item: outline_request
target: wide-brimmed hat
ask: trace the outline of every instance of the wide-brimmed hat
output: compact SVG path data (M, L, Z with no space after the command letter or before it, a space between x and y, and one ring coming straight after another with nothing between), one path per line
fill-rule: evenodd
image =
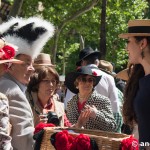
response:
M92 72L91 68L86 66L81 66L83 67L79 67L76 71L68 73L65 78L65 84L68 89L72 92L76 94L80 91L76 88L76 87L74 83L77 77L81 75L90 75L95 78L95 82L94 86L96 86L99 82L101 78L101 76L97 76L97 74L94 70L94 72Z
M34 66L47 66L54 67L56 66L52 64L51 61L50 55L45 53L40 53L34 61Z
M145 19L141 20L130 20L128 23L128 33L124 33L119 35L120 38L124 38L127 39L128 37L135 36L150 36L150 20L146 19L148 20L144 20Z
M88 47L80 51L79 56L79 61L76 62L76 66L81 66L81 61L86 58L91 56L95 56L94 55L98 57L99 59L101 55L102 54L98 51L94 51L91 47Z

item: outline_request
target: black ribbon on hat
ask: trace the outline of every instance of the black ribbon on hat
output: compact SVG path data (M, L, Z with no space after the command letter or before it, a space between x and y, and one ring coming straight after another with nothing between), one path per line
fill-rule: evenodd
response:
M131 26L133 27L128 27L128 33L150 33L150 26Z

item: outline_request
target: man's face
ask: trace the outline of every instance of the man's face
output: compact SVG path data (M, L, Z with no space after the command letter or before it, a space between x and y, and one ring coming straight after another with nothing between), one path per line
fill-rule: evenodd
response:
M16 58L24 62L23 64L12 64L12 65L9 70L9 73L15 77L15 79L16 79L23 84L26 84L24 85L28 84L29 80L30 82L30 77L34 71L33 64L32 66L33 62L33 61L31 57L27 55L21 54L19 54Z

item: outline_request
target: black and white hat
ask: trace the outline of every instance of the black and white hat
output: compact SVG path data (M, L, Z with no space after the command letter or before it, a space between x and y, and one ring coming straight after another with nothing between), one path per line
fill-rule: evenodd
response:
M33 59L37 57L42 50L47 41L54 35L54 26L49 22L40 18L36 17L31 17L27 19L23 18L15 17L17 18L12 18L6 22L1 24L0 27L0 32L1 36L5 38L6 42L16 45L18 48L18 52L17 50L16 55L21 54L25 54L31 56Z

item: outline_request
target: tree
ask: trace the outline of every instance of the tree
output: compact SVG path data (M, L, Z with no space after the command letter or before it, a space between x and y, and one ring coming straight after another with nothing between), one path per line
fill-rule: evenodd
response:
M9 13L9 17L13 16L14 17L20 15L22 4L23 6L23 1L25 0L14 0L13 5Z
M102 0L101 14L100 23L101 21L100 28L100 42L101 56L102 54L101 58L105 58L106 54L106 10L107 0Z
M59 35L59 39L57 44L56 63L60 72L62 72L62 64L63 54L65 53L66 56L64 56L68 66L66 72L70 71L70 69L75 67L75 63L78 58L79 49L77 45L80 43L80 36L82 35L86 47L89 45L95 49L103 50L100 46L100 33L101 33L100 29L102 25L99 21L104 20L100 16L102 10L101 5L102 7L102 1L99 1L91 10L84 13L77 18L71 21L68 21L63 27ZM148 6L146 0L140 1L142 0L107 0L106 11L106 42L106 46L107 50L106 54L105 59L112 62L116 65L118 69L122 69L126 65L128 60L127 55L125 51L123 51L124 47L124 41L118 38L118 34L126 32L127 24L128 20L133 19L139 19L145 17L145 10ZM57 29L61 27L63 22L72 16L77 12L91 3L91 0L82 0L82 2L79 0L62 0L64 1L56 0L55 1L41 0L44 8L42 12L38 10L38 0L25 0L23 6L22 15L27 17L35 15L39 15L50 21L55 25ZM54 41L54 37L45 47L44 52L52 54L55 52L53 52L55 40ZM65 42L65 47L63 46Z
M76 12L72 13L72 14L71 16L67 16L66 19L65 19L61 22L60 26L57 27L54 38L54 42L53 57L53 63L56 63L56 55L58 42L61 31L62 31L66 24L77 18L83 14L91 10L98 2L98 0L92 0L91 2Z

